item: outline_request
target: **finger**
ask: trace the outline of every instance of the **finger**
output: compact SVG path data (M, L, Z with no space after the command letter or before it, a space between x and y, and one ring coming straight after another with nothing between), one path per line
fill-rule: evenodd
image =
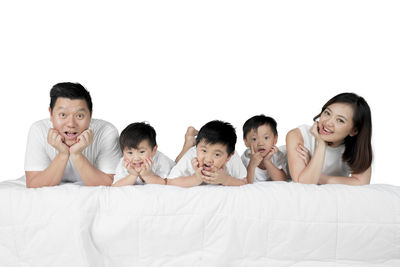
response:
M253 146L250 146L251 155L255 154L255 152Z

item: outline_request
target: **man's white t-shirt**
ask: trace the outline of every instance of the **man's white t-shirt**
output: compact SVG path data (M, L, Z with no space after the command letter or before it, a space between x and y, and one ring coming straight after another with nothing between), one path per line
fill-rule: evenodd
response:
M196 156L196 147L192 147L192 148L188 150L171 171L167 179L172 179L180 177L192 176L195 172L192 165L192 161ZM232 177L241 179L247 177L247 171L240 158L237 152L235 150L234 154L227 163L226 168L227 173Z
M273 165L277 167L277 168L285 171L286 174L287 170L287 161L284 153L283 153L279 150L274 154L273 154L270 160ZM256 167L254 177L254 182L272 181L271 177L267 171ZM250 159L250 153L251 153L250 149L246 149L244 153L242 154L241 158L243 163L246 167L249 165Z
M87 158L92 165L101 171L107 174L114 174L117 165L121 156L121 152L119 146L119 137L118 130L111 123L97 119L92 119L89 128L94 131L93 143L83 150L82 154ZM48 130L53 127L52 123L49 118L35 122L31 127L28 136L24 165L25 171L43 171L50 165L58 153L58 151L47 142ZM80 177L70 158L69 160L63 174L62 182L82 182Z
M166 155L159 151L157 151L153 158L152 172L162 178L166 178L170 172L171 169L175 166L175 162L166 156ZM123 158L124 157L122 157L116 169L114 179L114 183L129 175L129 174L128 170L124 167ZM144 184L142 180L138 177L135 183L136 184Z

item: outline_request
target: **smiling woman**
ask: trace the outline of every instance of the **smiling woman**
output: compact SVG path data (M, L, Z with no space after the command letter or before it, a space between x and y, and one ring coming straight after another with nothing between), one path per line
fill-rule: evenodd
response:
M292 179L296 182L320 184L335 183L356 185L369 184L371 176L372 153L371 140L372 126L370 109L366 101L361 97L352 93L342 93L329 100L323 107L321 113L314 117L314 122L313 126L303 125L290 131L287 135L286 139L288 163Z

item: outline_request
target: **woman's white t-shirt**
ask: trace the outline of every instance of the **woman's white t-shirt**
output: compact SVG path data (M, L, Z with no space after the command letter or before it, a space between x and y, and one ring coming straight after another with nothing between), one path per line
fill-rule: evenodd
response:
M321 173L331 176L349 176L351 172L350 168L347 163L342 160L342 157L345 147L344 145L341 145L337 147L327 147L325 155L325 159L323 168ZM302 125L298 127L302 135L304 141L304 145L309 151L311 156L313 156L316 145L316 141L314 136L310 133L311 126L307 125Z

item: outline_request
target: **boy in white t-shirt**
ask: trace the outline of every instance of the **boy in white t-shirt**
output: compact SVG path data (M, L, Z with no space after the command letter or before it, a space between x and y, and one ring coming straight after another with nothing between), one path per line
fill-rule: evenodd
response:
M196 146L189 149L177 163L171 171L165 184L174 185L185 187L190 187L199 185L203 183L229 185L242 185L246 184L246 169L235 151L235 146L237 138L235 130L231 124L216 120L206 123L200 130L196 138Z
M286 161L285 156L276 146L278 138L277 127L277 123L273 118L262 115L257 115L247 120L243 126L243 134L244 142L247 148L241 157L244 165L247 166L247 182L249 183L272 180L277 181L286 181Z
M175 163L165 155L157 150L156 133L153 127L146 123L142 122L129 124L121 133L120 138L120 145L123 155L119 163L115 172L114 182L113 186L122 186L148 183L157 184L165 184L166 178Z

